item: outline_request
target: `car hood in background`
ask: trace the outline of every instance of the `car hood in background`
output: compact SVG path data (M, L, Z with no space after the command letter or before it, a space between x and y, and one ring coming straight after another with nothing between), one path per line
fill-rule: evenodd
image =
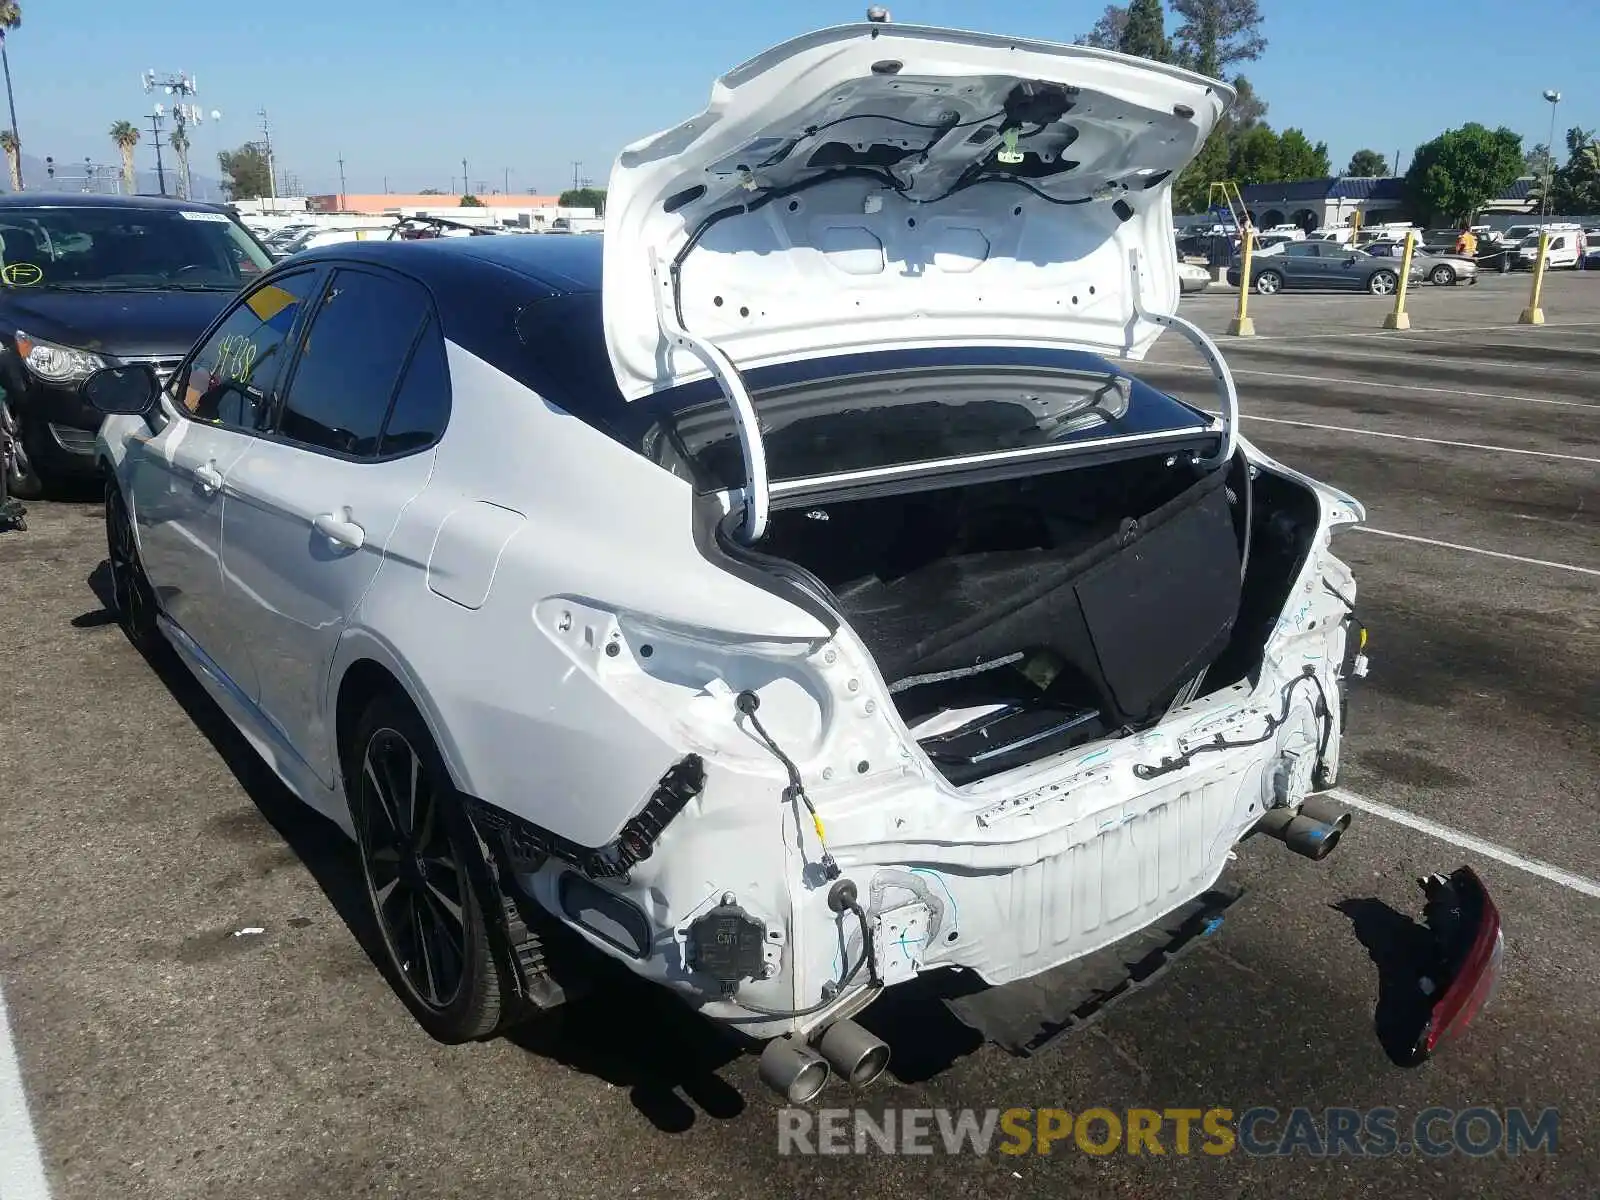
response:
M232 291L73 292L12 288L0 295L0 312L15 326L33 336L68 346L120 357L149 355L172 356L183 355L236 293Z
M1170 188L1235 97L1229 86L1176 68L1084 47L922 27L874 23L825 29L772 48L715 82L709 108L687 122L626 147L610 173L603 298L608 349L622 392L631 400L708 374L698 357L670 345L660 326L657 303L668 306L685 329L718 345L739 367L866 349L946 345L1063 345L1141 358L1161 328L1137 316L1129 255L1138 251L1141 281L1137 309L1167 314L1177 305Z

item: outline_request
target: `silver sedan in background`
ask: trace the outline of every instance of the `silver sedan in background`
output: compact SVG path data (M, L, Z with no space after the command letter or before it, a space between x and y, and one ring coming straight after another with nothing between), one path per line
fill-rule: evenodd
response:
M1414 263L1421 267L1422 276L1435 285L1448 286L1463 282L1473 284L1477 283L1478 267L1473 257L1435 249L1426 249L1419 245L1414 252ZM1401 258L1404 252L1404 241L1391 241L1372 242L1364 249L1373 256Z

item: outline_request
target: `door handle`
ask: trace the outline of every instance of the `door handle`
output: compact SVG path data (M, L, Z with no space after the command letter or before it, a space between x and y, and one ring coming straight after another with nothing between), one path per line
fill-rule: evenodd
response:
M350 519L346 508L343 515L326 513L313 518L313 527L331 541L352 549L360 549L364 544L364 529Z
M196 469L195 478L197 485L204 494L213 495L222 487L223 477L211 461Z

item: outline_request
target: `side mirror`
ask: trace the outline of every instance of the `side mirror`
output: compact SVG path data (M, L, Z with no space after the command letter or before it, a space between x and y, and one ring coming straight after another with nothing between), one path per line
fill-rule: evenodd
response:
M80 386L80 395L84 401L99 412L106 415L145 415L153 411L159 399L160 385L153 368L147 364L134 364L126 366L101 368L89 375Z

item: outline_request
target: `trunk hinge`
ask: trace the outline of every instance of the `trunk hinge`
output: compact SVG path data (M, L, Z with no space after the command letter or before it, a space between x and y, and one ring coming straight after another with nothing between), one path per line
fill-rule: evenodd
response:
M724 352L712 343L686 331L678 317L677 276L665 272L654 247L649 252L655 291L658 321L663 334L673 346L692 353L706 366L717 381L734 412L747 475L744 517L739 533L740 539L748 545L758 542L766 530L770 505L770 488L764 447L755 410L738 369Z
M1132 304L1135 317L1175 330L1195 346L1213 374L1219 399L1224 430L1218 454L1205 462L1211 465L1221 465L1231 460L1236 450L1239 415L1236 385L1219 347L1201 327L1174 314L1153 313L1146 310L1141 301L1141 268L1138 249L1134 248L1129 251Z

